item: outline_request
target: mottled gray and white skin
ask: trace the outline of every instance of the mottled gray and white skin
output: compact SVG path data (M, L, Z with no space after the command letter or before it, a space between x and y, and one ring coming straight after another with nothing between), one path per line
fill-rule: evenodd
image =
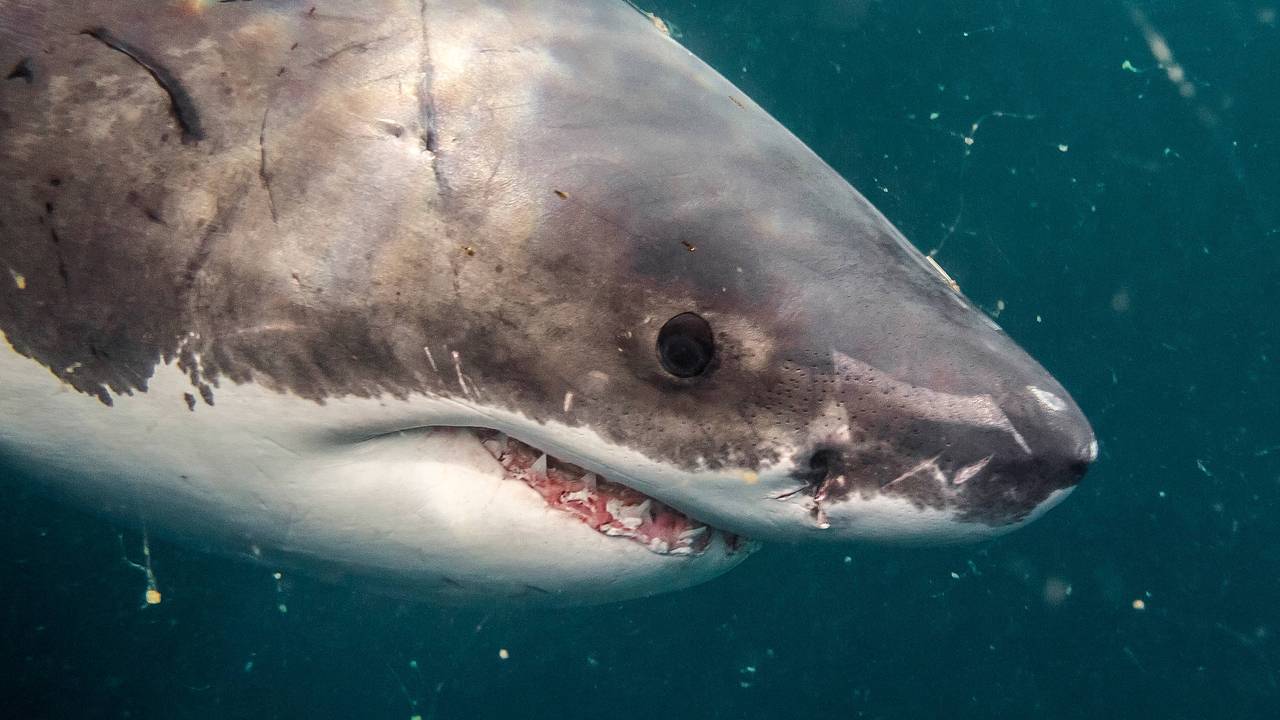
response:
M424 596L524 596L571 604L637 596L697 583L726 570L748 554L712 544L704 553L674 557L596 532L508 478L468 428L492 428L649 495L715 527L759 541L946 540L988 537L1021 525L1067 494L1097 454L1091 429L1065 389L941 277L880 213L785 128L634 9L617 0L323 0L227 3L0 0L0 158L0 453L80 501L196 543L386 584ZM717 353L708 372L688 380L665 372L655 342L666 320L689 311L711 323Z

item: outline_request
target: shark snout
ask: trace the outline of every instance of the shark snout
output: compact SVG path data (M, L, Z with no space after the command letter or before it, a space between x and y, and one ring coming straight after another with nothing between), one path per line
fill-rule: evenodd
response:
M1036 383L1008 384L992 393L965 395L891 385L881 378L874 396L883 403L865 408L846 436L828 435L797 458L793 477L807 486L799 494L809 506L814 526L833 539L868 537L894 541L976 538L998 534L1026 522L1061 500L1079 483L1098 454L1098 445L1087 419L1067 393L1046 374L1035 376Z
M1060 388L1048 389L1035 385L1028 385L1002 406L1002 410L1023 439L1028 460L1028 464L1071 485L1077 484L1098 456L1098 444L1091 425L1075 402Z

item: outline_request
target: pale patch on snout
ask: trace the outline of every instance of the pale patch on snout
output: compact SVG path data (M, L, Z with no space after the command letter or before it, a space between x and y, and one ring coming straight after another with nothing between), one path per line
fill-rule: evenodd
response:
M990 395L978 395L964 396L941 392L903 382L861 361L833 349L832 358L834 369L842 378L852 375L884 391L887 396L898 400L913 416L921 419L993 428L1006 432L1026 454L1031 454L1030 446Z
M1054 393L1044 390L1035 386L1027 386L1027 390L1047 409L1056 413L1062 412L1067 409L1067 405L1065 401Z

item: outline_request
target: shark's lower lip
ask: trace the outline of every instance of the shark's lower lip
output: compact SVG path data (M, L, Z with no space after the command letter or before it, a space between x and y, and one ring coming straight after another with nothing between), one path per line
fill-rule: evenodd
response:
M722 547L729 554L747 549L751 542L738 535L712 527L636 490L554 457L528 444L495 430L476 428L475 432L488 452L502 465L509 479L527 484L538 493L551 509L571 515L601 534L640 544L655 554L673 556L694 556L703 554L713 547ZM712 543L718 534L722 543Z

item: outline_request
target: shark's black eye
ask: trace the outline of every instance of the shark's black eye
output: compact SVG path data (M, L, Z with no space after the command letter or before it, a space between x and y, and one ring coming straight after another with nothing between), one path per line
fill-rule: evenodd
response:
M658 333L657 346L658 354L663 368L670 374L680 378L690 378L704 374L710 366L714 357L715 348L711 326L705 319L695 313L683 313L668 320Z

